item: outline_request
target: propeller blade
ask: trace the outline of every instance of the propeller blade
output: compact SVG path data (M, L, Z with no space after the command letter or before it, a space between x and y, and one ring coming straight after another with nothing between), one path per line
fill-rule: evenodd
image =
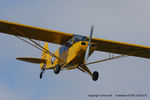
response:
M88 63L87 62L87 61L89 54L91 45L91 41L93 33L94 26L92 24L91 29L89 40L88 47L87 47L84 59L84 64Z

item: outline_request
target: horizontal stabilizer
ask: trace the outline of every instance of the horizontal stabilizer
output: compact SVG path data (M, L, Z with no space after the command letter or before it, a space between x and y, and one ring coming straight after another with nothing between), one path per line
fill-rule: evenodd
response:
M32 63L38 63L36 64L41 63L46 63L46 59L37 58L27 57L18 57L15 59L19 60Z

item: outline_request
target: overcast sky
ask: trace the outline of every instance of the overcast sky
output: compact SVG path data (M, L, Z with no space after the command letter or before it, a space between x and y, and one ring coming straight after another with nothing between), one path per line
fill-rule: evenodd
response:
M39 79L40 69L40 65L23 62L15 60L16 57L40 57L42 52L35 48L17 39L16 37L4 34L0 34L0 99L3 100L28 100L59 100L57 99L66 100L75 100L79 99L86 100L84 99L95 100L140 100L150 100L150 60L142 58L134 57L128 57L110 61L87 66L93 71L97 70L100 74L99 81L94 82L91 77L84 73L76 69L75 70L65 71L60 72L60 74L56 75L53 72L53 70L49 70L45 72L42 80ZM4 20L49 29L70 33L75 33L77 34L89 36L91 25L94 25L94 37L105 39L118 41L141 45L150 46L150 1L148 0L0 0L0 20ZM113 94L111 95L120 94L147 94L147 97L105 97L88 97L88 94ZM108 53L100 52L95 51L88 61L89 62L97 60L108 57ZM49 47L50 51L54 52L59 46L54 44L49 43Z

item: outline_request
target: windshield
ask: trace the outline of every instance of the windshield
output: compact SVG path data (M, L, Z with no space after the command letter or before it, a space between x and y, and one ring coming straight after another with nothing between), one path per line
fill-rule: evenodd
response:
M78 35L74 34L73 38L74 42L81 41L87 41L87 40L86 36Z
M68 50L69 48L70 47L75 43L79 41L87 41L87 37L86 36L78 35L74 34L73 38L72 38L69 40L64 44L60 47L59 52L60 54L64 51Z

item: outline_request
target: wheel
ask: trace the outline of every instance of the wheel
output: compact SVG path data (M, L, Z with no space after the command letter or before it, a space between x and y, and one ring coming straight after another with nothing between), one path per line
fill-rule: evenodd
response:
M56 67L55 65L54 72L56 74L58 74L60 71L60 66L58 64Z
M43 73L41 71L40 76L40 80L42 77Z
M96 70L95 72L94 70L93 75L92 77L93 81L97 81L99 76L99 74Z
M40 74L40 80L42 78L44 71L44 70L43 68Z

